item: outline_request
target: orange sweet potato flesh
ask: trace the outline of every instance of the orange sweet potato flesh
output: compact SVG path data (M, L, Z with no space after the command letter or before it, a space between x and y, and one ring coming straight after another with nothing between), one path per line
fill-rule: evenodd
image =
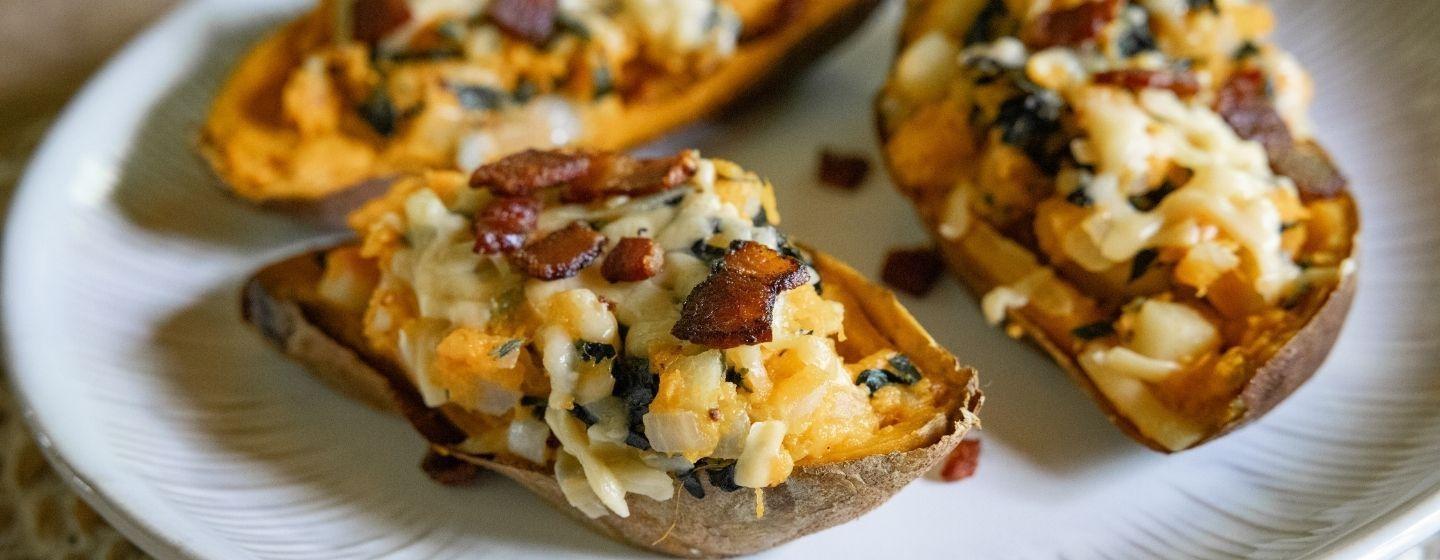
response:
M345 116L335 133L303 140L294 125L283 118L281 94L286 79L308 54L327 42L333 23L329 2L291 23L258 43L235 69L214 102L199 138L199 151L229 190L247 200L333 222L378 191L387 178L431 168L451 168L454 158L410 153L391 158L386 139L363 127L346 125L355 116ZM865 20L880 0L788 0L769 2L746 2L781 15L762 35L743 38L733 54L712 71L674 94L648 96L613 112L598 112L586 118L585 131L576 146L605 150L626 150L772 88L839 42ZM767 19L758 15L745 17L747 21Z

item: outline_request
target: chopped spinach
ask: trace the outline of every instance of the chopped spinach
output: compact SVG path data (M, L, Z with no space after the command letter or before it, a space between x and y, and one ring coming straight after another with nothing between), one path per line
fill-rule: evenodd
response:
M557 12L554 19L557 28L562 32L571 34L582 40L587 40L591 39L591 33L584 23L574 18L563 12Z
M521 406L527 406L531 407L531 412L536 420L544 421L544 415L547 407L545 398L537 396L526 395L521 397L520 402Z
M454 47L444 47L440 48L410 51L398 51L384 52L380 56L383 61L396 63L433 61L462 58L464 54L461 49Z
M602 64L596 66L592 76L593 94L593 99L601 99L615 92L615 88L614 80L609 68Z
M690 252L709 266L713 267L724 257L727 252L727 248L710 245L707 240L702 238L693 243L690 249Z
M614 358L617 354L616 348L612 344L584 341L575 342L575 347L582 361L589 362L597 364L605 360Z
M587 426L591 426L597 423L600 420L594 414L583 406L576 404L570 410L571 415L582 421Z
M448 87L455 94L460 106L468 110L494 110L500 108L504 102L505 96L504 92L495 88L479 85L452 85Z
M1066 201L1073 205L1083 208L1087 208L1093 205L1094 201L1089 195L1085 185L1081 185L1074 189L1065 197Z
M1149 25L1148 14L1141 8L1135 8L1146 14L1145 21L1128 26L1127 30L1117 41L1117 48L1123 57L1132 57L1143 52L1156 50L1158 46Z
M1083 340L1091 340L1108 336L1115 334L1114 326L1109 321L1102 321L1081 326L1072 330L1071 334L1077 338Z
M1219 14L1219 7L1215 0L1187 0L1188 8L1192 11L1207 9L1213 13Z
M1024 151L1037 166L1047 173L1053 173L1058 169L1067 147L1058 134L1061 128L1059 120L1063 103L1054 92L1040 91L1020 94L1001 103L995 124L1001 131L1001 140Z
M739 369L732 367L727 367L725 371L725 380L735 385L737 389L749 391L749 390L745 383L745 375L748 371L743 368Z
M518 81L515 89L512 93L512 100L518 104L526 104L538 94L538 89L535 83L526 78L521 77Z
M689 470L676 474L676 478L688 493L697 499L703 499L705 496L705 491L698 476L699 468L691 468Z
M1233 58L1237 60L1241 60L1255 56L1260 55L1260 48L1256 43L1247 40L1235 51Z
M917 382L921 379L921 374L908 357L902 354L897 354L888 360L889 369L865 369L857 376L856 385L864 385L869 389L871 394L887 384L896 383L908 385Z
M1154 248L1147 248L1138 252L1133 258L1128 281L1132 282L1143 276L1154 263L1158 257L1158 250Z
M991 42L1001 37L1012 34L1016 25L1009 16L1009 13L1004 0L989 0L977 15L975 21L967 30L964 37L964 45L969 46L974 44Z
M921 379L921 374L909 357L903 354L896 354L888 360L891 370L896 376L901 383L910 384L917 382Z
M739 490L741 487L734 481L736 463L730 462L723 467L708 469L708 477L711 485L725 492L731 492Z
M360 115L376 132L383 136L390 136L396 129L399 115L388 93L384 87L376 87L359 108Z
M659 376L651 372L648 360L639 357L625 356L615 361L610 372L615 379L612 395L620 398L625 403L629 432L625 440L628 445L644 450L650 448L650 443L644 433L643 417L649 410L649 406L658 392Z

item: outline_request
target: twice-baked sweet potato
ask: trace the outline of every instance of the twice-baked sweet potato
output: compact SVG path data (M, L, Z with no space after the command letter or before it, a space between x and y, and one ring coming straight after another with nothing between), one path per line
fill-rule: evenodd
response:
M1345 179L1313 139L1305 113L1313 92L1308 76L1290 56L1265 40L1273 18L1264 3L1083 0L1047 3L1021 0L921 0L910 4L897 60L876 107L887 163L900 190L911 199L956 275L976 294L988 319L1034 341L1073 377L1125 433L1158 451L1177 452L1217 438L1263 415L1302 384L1322 363L1339 331L1353 297L1359 217Z
M553 0L503 0L436 3L423 0L325 0L314 10L262 41L242 60L217 97L201 133L200 151L226 185L242 198L275 206L341 216L383 188L385 178L432 169L470 170L497 157L524 149L569 145L608 150L627 149L704 116L792 74L859 26L879 0L687 0L680 2L557 3Z
M728 163L687 153L644 161L591 152L526 152L480 168L469 187L459 173L438 172L406 180L352 216L360 242L289 259L261 270L243 289L243 316L270 341L338 390L374 406L402 414L432 445L425 469L444 483L462 482L476 466L503 474L606 534L634 545L678 556L723 556L752 553L858 517L943 460L974 424L982 399L974 372L936 344L890 293L831 257L792 246L777 230L770 185ZM542 204L515 202L533 196Z

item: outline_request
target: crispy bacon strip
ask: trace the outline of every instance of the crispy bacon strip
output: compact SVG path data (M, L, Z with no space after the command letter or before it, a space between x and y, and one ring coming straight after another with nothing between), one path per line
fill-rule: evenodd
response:
M498 196L528 196L540 190L580 179L589 173L595 156L586 152L544 151L532 149L510 155L476 169L470 179L470 186L478 188L488 188Z
M585 223L577 221L542 238L527 244L512 254L512 260L527 276L543 280L556 280L572 277L595 260L601 252L606 238Z
M768 342L773 336L771 325L774 302L779 293L802 285L809 281L809 274L801 262L758 243L743 241L734 244L715 270L688 294L683 304L680 318L671 333L678 338L718 349Z
M612 283L641 281L652 277L659 272L663 265L664 255L663 249L650 238L636 237L626 237L621 239L605 258L601 270L602 277Z
M524 244L529 233L535 228L541 208L540 200L532 197L497 197L478 212L475 219L476 240L474 248L475 252L481 254L507 253L519 248Z
M944 263L937 251L930 247L914 249L893 249L887 255L882 270L882 280L887 284L897 289L915 296L923 296L929 293L943 273Z
M689 180L699 168L699 154L693 150L684 150L672 156L660 158L640 159L608 153L594 155L590 172L585 178L571 182L562 194L562 200L568 202L587 202L614 195L642 196L672 189Z
M405 0L355 0L351 11L353 39L372 45L376 44L390 33L411 19L412 15Z
M965 479L974 475L977 469L981 447L980 440L967 439L961 441L948 458L941 472L942 479L948 482L953 482Z
M1200 86L1194 74L1188 71L1131 69L1123 69L1102 72L1095 75L1094 80L1096 84L1112 85L1131 90L1154 89L1167 89L1182 97L1189 97L1198 93Z
M537 46L543 46L554 32L557 9L557 0L493 0L488 11L489 18L504 32Z
M1218 92L1216 110L1242 138L1257 141L1265 148L1273 170L1277 173L1291 178L1302 194L1308 197L1328 197L1336 195L1345 189L1347 181L1325 152L1311 141L1296 142L1283 119L1276 109L1267 92L1267 78L1259 68L1245 68L1235 72Z
M1070 8L1047 11L1041 14L1028 24L1022 34L1023 41L1034 50L1038 50L1056 46L1078 46L1093 43L1107 25L1118 17L1120 10L1120 0L1097 0L1083 3Z

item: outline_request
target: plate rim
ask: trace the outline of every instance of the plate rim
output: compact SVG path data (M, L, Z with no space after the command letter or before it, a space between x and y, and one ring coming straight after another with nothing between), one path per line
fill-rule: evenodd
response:
M130 500L154 495L153 491L137 492L135 488L151 489L148 485L121 487L102 481L102 462L86 462L84 455L72 448L80 444L62 436L77 431L47 412L55 406L36 399L35 377L60 358L55 351L27 344L21 326L45 321L23 311L34 310L18 300L19 287L30 286L43 279L40 266L11 267L18 255L32 254L37 246L28 226L48 206L65 206L65 191L48 184L54 176L66 176L56 167L64 164L68 140L83 132L84 117L103 107L103 97L125 79L124 69L142 64L148 53L173 41L172 34L224 22L224 11L238 8L216 0L184 0L139 32L97 70L65 105L24 167L4 216L3 238L0 242L0 332L0 356L23 424L61 480L136 546L158 558L201 558L236 549L236 545L203 534L203 538L182 538L158 526L154 510L141 510ZM1440 531L1440 482L1389 509L1370 521L1308 553L1307 557L1378 559L1392 557L1413 548Z

